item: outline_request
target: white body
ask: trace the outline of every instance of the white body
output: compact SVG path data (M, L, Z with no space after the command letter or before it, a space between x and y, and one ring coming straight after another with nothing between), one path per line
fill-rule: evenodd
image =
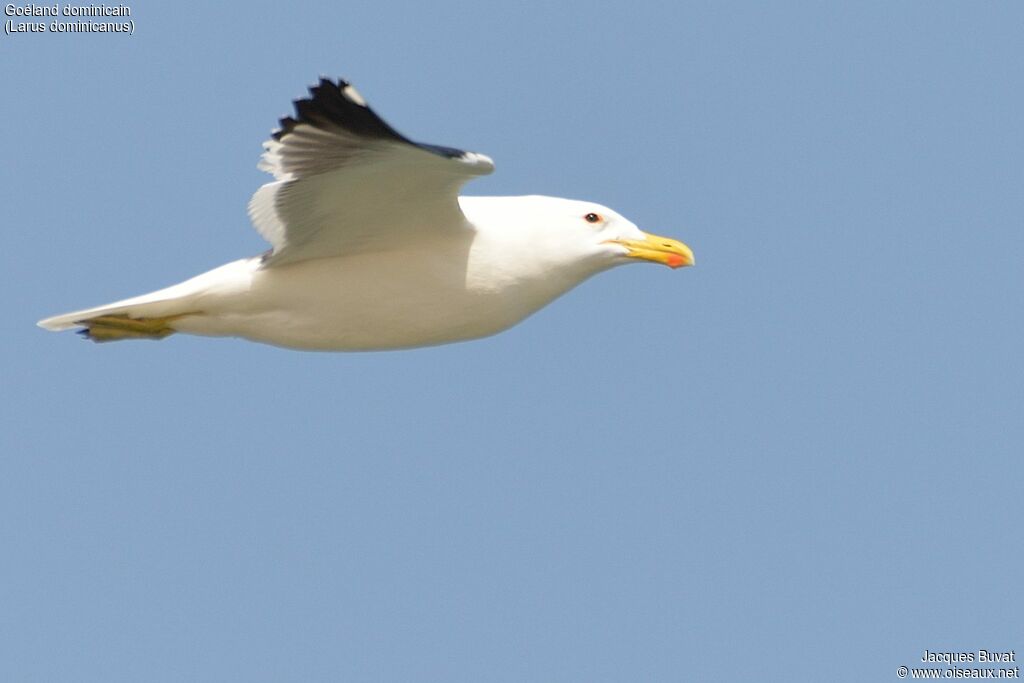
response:
M324 79L296 104L295 117L286 117L267 143L259 166L277 179L256 191L248 207L254 226L273 246L266 256L232 262L177 285L143 296L43 320L38 324L50 330L77 328L96 341L165 337L173 332L240 337L281 346L318 350L371 350L430 345L482 337L508 328L597 272L637 258L677 267L694 262L689 248L677 241L646 234L612 210L593 203L547 197L458 197L459 188L470 179L493 171L493 163L486 155L408 141L378 117L349 83Z
M438 344L492 335L513 325L589 277L615 264L602 248L589 258L572 245L579 243L573 231L537 222L522 212L527 206L546 212L557 206L574 224L582 222L576 217L596 204L544 197L461 197L460 205L470 223L442 237L429 230L422 240L409 239L392 248L266 267L258 257L235 261L168 288L109 305L59 316L40 323L48 329L68 329L80 321L102 315L127 315L135 319L181 316L172 323L176 331L200 335L235 336L280 346L312 350L376 350ZM474 226L474 215L487 214L486 228Z

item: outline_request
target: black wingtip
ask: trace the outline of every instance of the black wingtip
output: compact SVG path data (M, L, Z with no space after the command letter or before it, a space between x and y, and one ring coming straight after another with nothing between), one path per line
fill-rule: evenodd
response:
M294 101L295 115L280 118L278 129L272 132L272 138L279 143L300 125L306 125L327 132L343 132L359 138L392 141L411 145L444 158L466 160L468 155L463 150L446 146L417 143L399 133L378 116L349 81L339 78L335 80L321 75L317 84L309 88L309 96Z
M321 76L317 85L309 87L309 97L294 100L295 115L279 119L279 128L272 133L273 139L279 141L294 130L300 123L327 130L338 129L363 137L390 139L406 142L408 141L374 113L347 80L340 78L336 80Z

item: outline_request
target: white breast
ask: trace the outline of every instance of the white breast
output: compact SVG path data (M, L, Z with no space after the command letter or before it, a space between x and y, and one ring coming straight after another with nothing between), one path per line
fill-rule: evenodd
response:
M570 288L576 282L540 277L540 272L525 272L507 261L513 254L502 255L497 245L466 239L431 244L429 249L414 244L388 252L318 259L253 272L248 289L202 298L203 315L181 323L180 330L200 334L240 336L281 346L325 350L358 350L389 349L436 344L490 335L508 328Z

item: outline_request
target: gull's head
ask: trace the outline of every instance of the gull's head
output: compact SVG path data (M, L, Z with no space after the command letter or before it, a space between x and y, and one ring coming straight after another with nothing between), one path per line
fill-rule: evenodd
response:
M473 246L478 257L475 261L491 280L501 271L513 279L534 278L556 281L560 272L566 282L574 284L602 270L629 263L650 262L678 268L694 264L694 254L688 246L679 241L645 232L623 216L608 207L592 202L542 196L515 197L460 197L461 208L478 232Z
M585 261L600 269L628 263L651 262L677 268L694 265L693 251L681 241L645 232L617 212L605 206L592 202L538 196L526 198L521 206L529 213L528 220L532 237L549 251L558 251L568 260Z

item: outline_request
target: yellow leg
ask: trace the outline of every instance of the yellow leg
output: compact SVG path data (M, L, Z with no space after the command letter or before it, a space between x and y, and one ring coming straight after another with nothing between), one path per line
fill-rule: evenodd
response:
M116 341L130 339L162 339L176 332L170 325L173 321L193 313L186 313L172 316L145 318L132 318L125 315L105 315L80 322L86 327L81 332L90 339L99 342Z

